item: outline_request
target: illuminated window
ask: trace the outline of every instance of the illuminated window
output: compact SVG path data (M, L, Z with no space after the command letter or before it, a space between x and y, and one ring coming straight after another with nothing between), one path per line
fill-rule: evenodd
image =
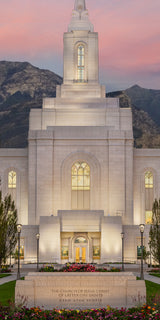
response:
M76 162L72 167L72 209L89 209L90 195L90 168L88 164L84 162Z
M93 246L93 259L100 259L100 246Z
M76 162L72 167L72 190L90 190L90 169L87 163L83 162Z
M145 174L145 223L147 224L151 224L152 222L152 212L153 198L154 200L153 193L153 175L151 171L147 171Z
M141 250L142 247L141 246L137 246L137 259L141 259L141 255L142 249ZM144 247L143 245L143 249L144 251Z
M148 171L145 173L145 188L153 188L153 176L152 172Z
M23 261L24 257L24 238L21 238L20 251L20 259L22 259ZM15 258L18 259L18 246L17 244L15 254Z
M93 251L92 255L93 259L100 259L100 238L99 237L97 238L93 238L92 241L92 251L93 249L92 253Z
M69 257L69 247L67 246L62 246L61 249L61 259L68 259Z
M75 240L75 243L87 243L87 242L86 238L85 238L81 236L79 238L78 236Z
M16 205L16 200L17 184L17 175L15 171L13 170L11 170L8 174L8 192L11 196L15 203Z
M152 222L152 211L145 211L145 218L146 224L151 224Z
M16 178L16 172L14 171L10 171L8 174L8 188L11 189L15 189L16 187L16 180L17 176Z
M78 48L78 56L77 71L77 78L78 82L84 82L85 77L84 75L85 69L84 71L85 59L85 52L84 47L83 45L79 45Z
M24 259L24 246L22 244L20 247L20 259Z

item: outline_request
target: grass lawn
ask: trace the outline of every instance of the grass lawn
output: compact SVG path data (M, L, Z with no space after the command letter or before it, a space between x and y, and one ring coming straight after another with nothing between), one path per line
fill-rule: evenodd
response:
M0 278L6 277L12 275L10 274L0 274Z
M153 273L150 273L148 274L156 277L159 277L160 279L160 273L156 273L152 272Z
M154 297L156 296L158 298L159 295L159 301L160 299L160 285L147 280L145 281L146 285L147 298L147 302L149 305L151 301L152 302Z
M0 285L0 304L4 306L8 306L9 305L8 300L10 300L14 301L15 295L15 287L16 281L11 281L2 285Z
M15 295L15 287L16 281L13 281L0 285L0 304L4 305L2 306L7 306L9 305L8 300L10 300L14 301ZM147 298L147 302L149 305L151 301L152 302L154 297L157 296L157 299L159 296L159 302L160 300L160 285L146 280L145 282L146 284Z

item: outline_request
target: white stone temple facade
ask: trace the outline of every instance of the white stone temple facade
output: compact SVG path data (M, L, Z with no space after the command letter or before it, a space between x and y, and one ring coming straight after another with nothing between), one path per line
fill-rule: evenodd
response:
M160 197L160 149L134 149L133 144L132 113L131 108L120 108L118 98L105 98L105 87L99 84L98 40L98 36L89 20L85 0L75 0L74 8L68 30L64 35L64 71L63 84L57 87L56 98L47 98L43 99L42 109L32 109L30 113L28 140L28 149L0 149L0 172L3 195L10 193L15 200L18 211L19 223L23 224L21 236L21 248L25 262L36 261L36 233L40 232L40 262L94 262L101 263L111 261L121 261L121 251L122 245L121 232L124 231L124 260L129 261L136 261L140 240L139 223L145 223L144 244L148 249L148 235L152 212L152 205L154 198Z

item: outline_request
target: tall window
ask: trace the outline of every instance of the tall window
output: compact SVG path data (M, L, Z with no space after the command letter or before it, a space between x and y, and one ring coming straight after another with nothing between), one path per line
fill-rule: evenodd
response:
M152 222L152 213L153 197L153 176L152 172L148 171L145 174L145 216L146 224L151 224Z
M77 71L77 78L78 82L84 82L85 77L84 73L85 57L85 52L84 45L79 45L78 48L78 56Z
M10 171L8 174L8 188L11 189L15 189L16 187L16 172L14 171Z
M25 250L24 243L24 238L21 237L20 242L20 259L23 260L24 260L24 248ZM16 245L16 252L15 253L17 257L18 255L18 245Z
M85 162L81 161L83 162L77 161L79 162L75 162L72 167L72 209L89 209L90 205L90 169L89 165Z
M13 200L16 202L16 194L17 180L17 176L16 172L12 170L12 172L11 170L8 174L8 193L11 194Z

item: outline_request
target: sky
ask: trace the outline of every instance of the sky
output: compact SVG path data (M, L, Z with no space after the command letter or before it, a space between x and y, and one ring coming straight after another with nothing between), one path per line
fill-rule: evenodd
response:
M89 12L90 21L94 24L94 31L99 32L99 58L100 82L106 85L106 90L111 91L125 89L135 84L145 88L160 89L160 0L86 0L86 5ZM0 0L0 60L17 61L27 61L38 67L51 70L62 76L63 74L63 33L66 32L74 5L74 0Z

